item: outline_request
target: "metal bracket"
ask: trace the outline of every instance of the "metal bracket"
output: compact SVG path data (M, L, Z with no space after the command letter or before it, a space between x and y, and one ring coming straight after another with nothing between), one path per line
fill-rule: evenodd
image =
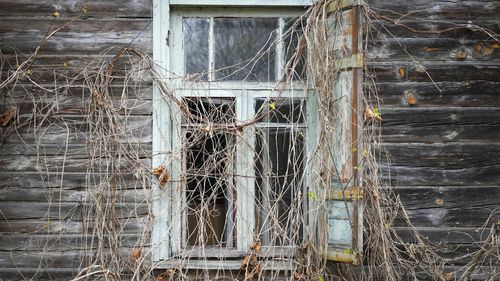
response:
M350 201L359 201L363 200L364 195L363 190L361 187L352 187L350 188L342 189L338 189L332 190L327 192L326 197L327 200Z
M338 1L333 1L328 5L327 10L328 13L334 12L338 10L344 10L350 8L351 8L354 6L359 6L363 5L364 0L336 0Z
M363 54L359 53L358 53L350 56L350 57L339 59L336 62L336 69L341 70L345 70L359 68L363 68L364 62L364 58Z
M339 262L344 263L350 263L354 265L359 265L360 263L361 257L361 253L356 251L351 253L350 249L346 249L350 251L332 250L330 250L326 252L326 258L327 260Z

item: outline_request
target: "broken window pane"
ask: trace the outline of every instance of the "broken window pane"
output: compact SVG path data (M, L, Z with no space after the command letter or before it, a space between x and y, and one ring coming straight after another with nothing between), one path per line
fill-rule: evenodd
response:
M305 79L306 75L306 58L307 60L306 51L306 43L303 37L303 29L306 24L305 19L301 18L285 18L285 27L283 33L283 37L285 57L285 77L291 75L292 79L296 80Z
M304 148L305 128L303 124L305 120L305 100L301 98L258 98L255 103L257 115L260 119L256 131L256 144L255 148L256 154L255 168L256 174L256 213L257 235L263 245L296 245L303 238L303 215L307 202L304 190Z
M201 98L196 97L192 98L182 98L189 114L183 114L182 124L197 123L219 123L230 123L234 122L235 114L235 105L233 99L217 98Z
M235 198L234 169L234 155L236 155L234 137L222 127L212 126L210 124L233 122L235 117L234 110L234 99L214 98L184 98L183 101L188 112L184 114L182 122L184 133L182 141L184 149L184 160L186 188L187 212L187 245L224 246L232 247L234 243L234 202Z
M304 123L305 117L305 101L302 99L282 98L268 99L262 98L256 100L255 109L257 116L262 116L259 122L276 123Z
M185 74L199 75L199 79L207 80L207 76L209 60L209 44L208 40L209 36L209 20L206 18L183 18L183 28L185 55L184 59L185 61Z
M278 18L214 18L214 43L216 78L218 80L241 80L266 82L275 80L275 45L274 43L278 26Z

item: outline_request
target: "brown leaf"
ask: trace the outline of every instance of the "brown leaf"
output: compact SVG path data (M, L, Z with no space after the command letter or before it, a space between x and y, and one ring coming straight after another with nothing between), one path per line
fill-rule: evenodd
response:
M406 73L404 68L403 67L399 67L401 68L398 68L397 73L398 76L400 77L404 77Z
M369 119L373 119L378 121L382 121L383 120L379 114L374 113L374 111L367 105L364 110L364 119L365 121Z
M250 244L250 249L255 251L259 253L260 253L262 248L260 242L254 242Z
M457 51L455 55L457 60L458 60L462 61L466 59L468 55L464 50L460 50L458 51Z
M296 271L294 273L294 280L297 281L305 281L304 275Z
M12 107L8 109L0 116L0 122L1 126L6 126L15 116L17 111L16 108Z
M409 93L407 96L406 100L408 105L415 105L417 104L417 100L414 94L413 93Z
M138 249L136 249L132 251L131 256L132 260L136 262L139 261L140 258L142 254L142 248Z
M152 170L153 175L155 175L158 179L161 186L164 186L170 179L170 175L164 165L157 167Z
M243 271L247 269L251 270L257 263L257 260L256 255L252 253L252 254L245 256L240 266L240 270Z

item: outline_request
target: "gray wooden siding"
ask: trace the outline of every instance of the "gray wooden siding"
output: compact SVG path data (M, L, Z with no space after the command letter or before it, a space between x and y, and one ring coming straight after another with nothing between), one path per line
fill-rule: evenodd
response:
M440 243L441 251L446 257L458 257L477 248L476 242L485 238L486 234L478 231L492 211L500 208L500 102L500 48L487 36L470 28L457 28L441 33L416 33L402 26L372 19L368 62L369 73L374 76L381 99L383 146L390 154L389 158L381 157L381 163L386 176L396 188L414 222L429 240ZM39 279L67 279L79 268L84 229L92 230L93 225L82 225L81 214L83 210L85 175L88 166L85 146L88 129L83 117L84 107L81 88L71 88L60 98L59 107L69 127L48 126L41 139L46 153L42 165L36 154L37 144L28 125L15 132L9 127L1 128L0 165L0 277L6 280L35 276ZM87 63L109 47L133 46L151 53L152 47L151 25L152 5L150 0L104 0L87 2L88 17L70 25L52 38L38 57L31 78L43 85L54 85L53 71L68 75L79 72ZM380 15L397 19L401 16L386 11L392 10L402 14L420 10L411 16L422 20L402 17L398 23L419 30L440 30L470 22L500 33L500 5L498 1L411 1L373 0L368 3ZM51 13L57 9L60 13L59 24L78 14L83 1L27 0L0 0L0 46L3 54L15 65L14 51L30 54L35 49L52 21ZM137 155L147 166L151 155L151 103L144 99L144 103L135 111L130 123L137 145L144 147L143 155ZM20 122L32 111L32 104L24 99L27 94L40 95L44 92L34 88L23 78L14 90L1 92L1 108L13 103L20 104ZM117 206L126 212L135 209L139 218L144 218L148 210L141 205L136 206L142 192L130 175L129 187L121 192L124 204ZM126 238L125 256L129 255L145 222L140 219L124 223L123 234ZM121 93L120 79L112 85L113 92ZM68 137L69 143L66 159L61 158ZM61 186L61 164L65 161L64 181ZM409 94L416 98L416 105L407 104ZM151 86L145 83L143 92L151 96ZM421 65L415 65L406 53L411 54ZM455 265L464 264L466 258L456 260ZM396 225L404 237L406 228ZM422 65L435 81L430 81ZM485 53L481 46L492 48ZM60 214L69 214L63 221Z

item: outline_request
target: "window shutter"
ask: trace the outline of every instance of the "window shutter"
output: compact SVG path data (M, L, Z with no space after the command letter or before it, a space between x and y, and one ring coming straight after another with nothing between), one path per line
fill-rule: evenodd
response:
M329 50L333 56L338 58L337 65L338 72L333 94L338 106L337 119L334 132L333 156L333 165L339 176L334 178L329 189L326 193L325 202L327 217L326 229L327 243L326 258L333 261L357 264L361 262L363 243L363 196L361 174L363 151L361 139L362 133L361 107L362 95L362 71L363 64L361 28L362 13L361 0L341 0L331 2L328 7L329 14L328 23Z

